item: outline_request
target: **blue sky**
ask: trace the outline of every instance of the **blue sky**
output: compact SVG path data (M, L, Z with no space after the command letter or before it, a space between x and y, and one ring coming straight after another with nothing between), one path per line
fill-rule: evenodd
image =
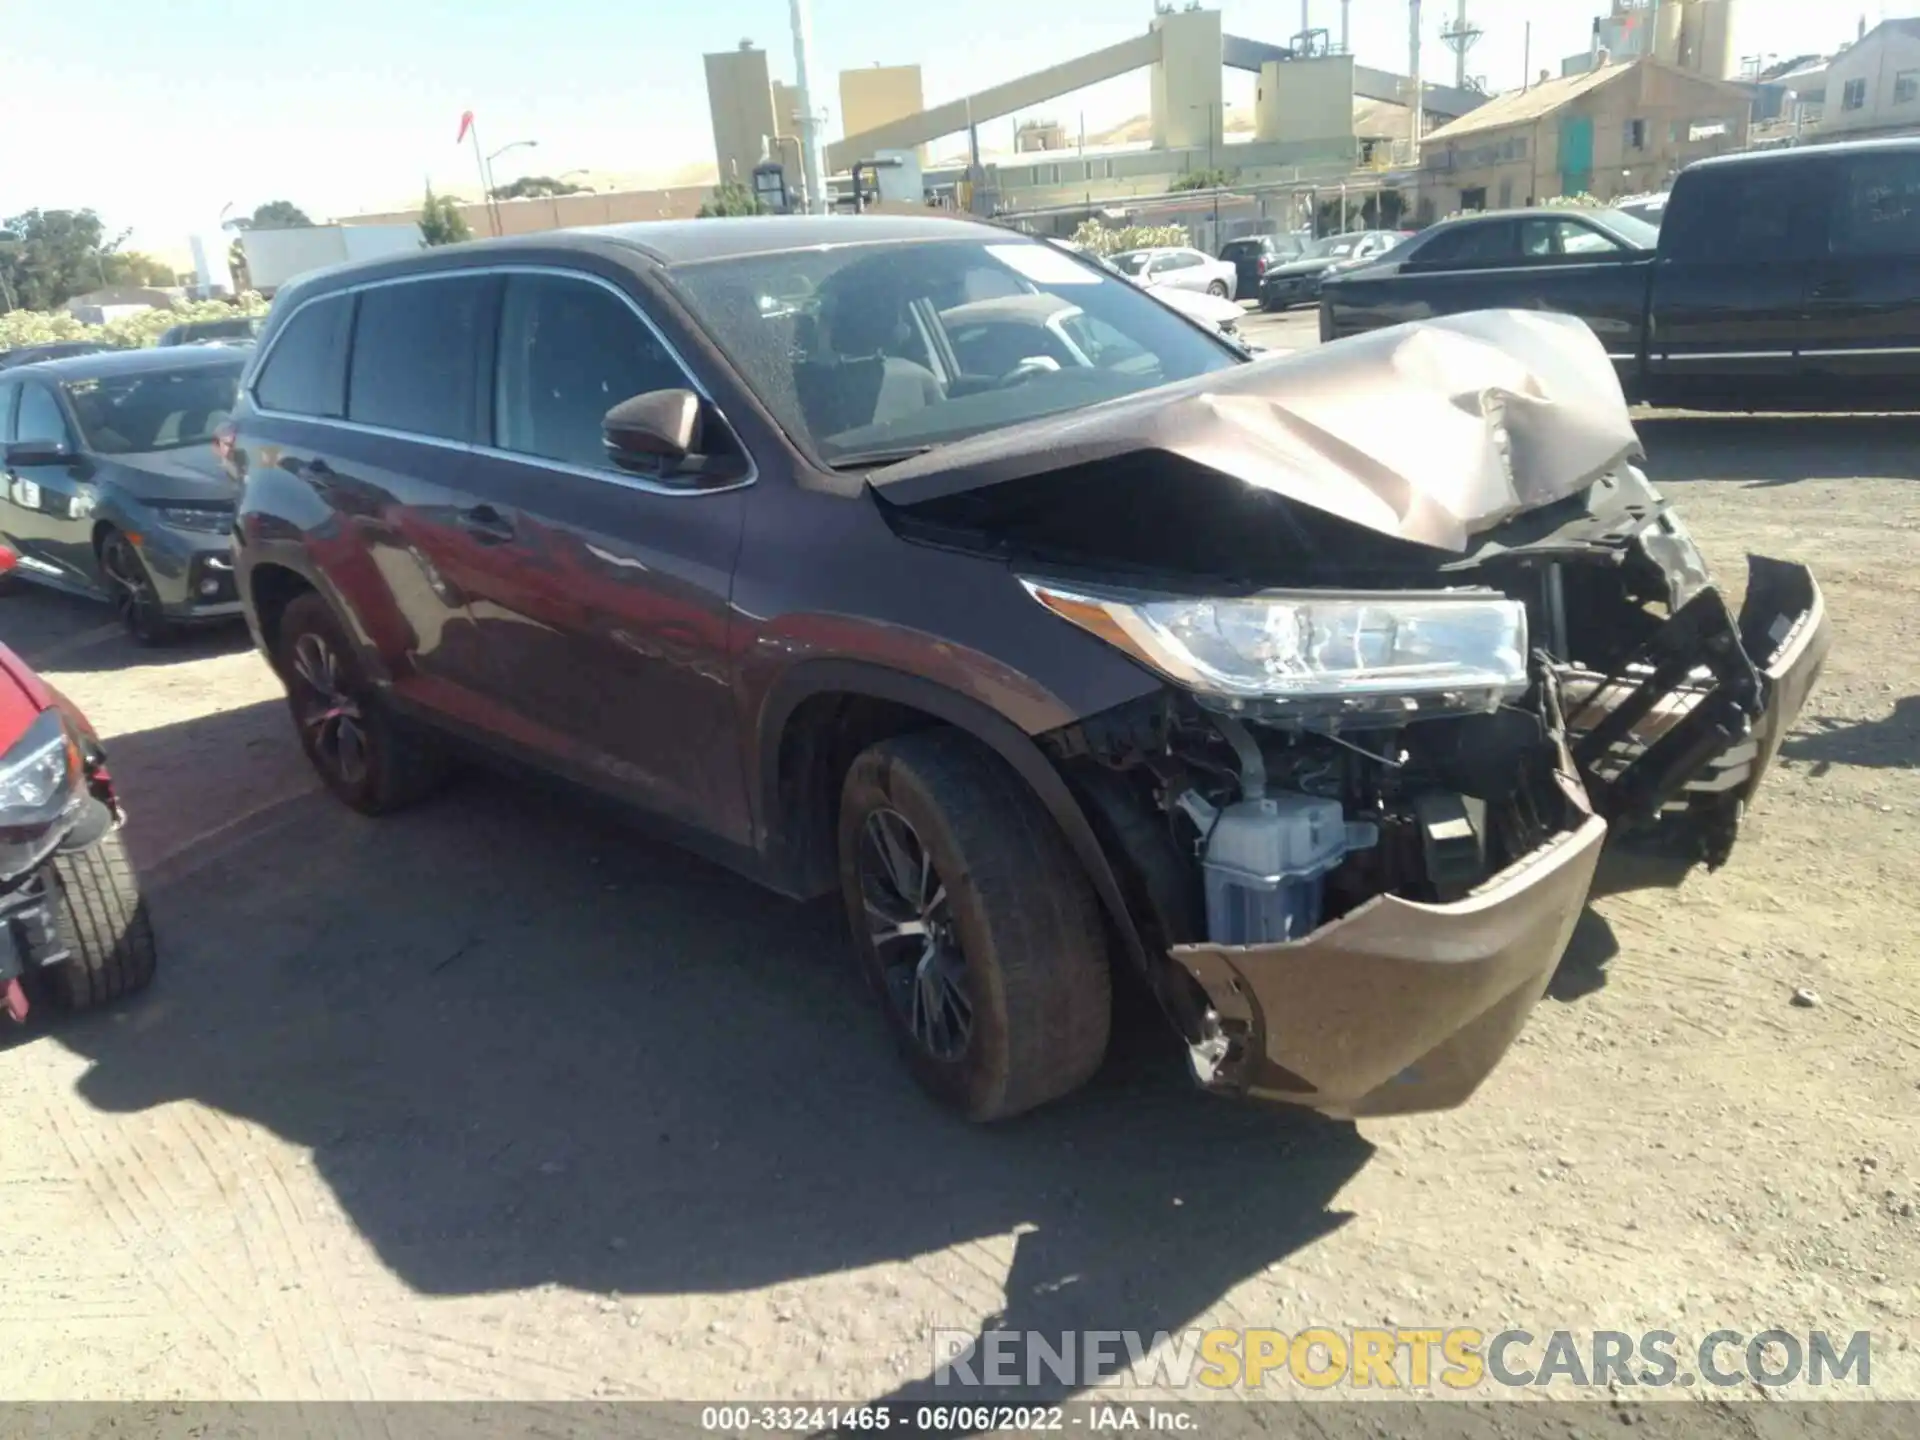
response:
M113 230L133 229L135 244L176 253L230 202L242 213L266 199L289 198L316 217L411 202L429 177L445 185L472 185L472 153L453 144L460 112L474 109L488 149L532 137L540 148L502 159L496 178L579 169L660 174L712 158L701 56L751 37L770 52L775 78L792 78L787 0L415 0L166 0L42 0L10 8L0 65L9 123L0 176L0 216L28 207L95 207ZM824 85L830 135L838 133L837 71L873 63L921 63L930 104L1139 32L1151 18L1151 0L999 0L813 0L814 68ZM1535 70L1585 46L1595 5L1591 0L1471 0L1470 13L1487 31L1469 64L1495 91L1519 84L1528 21ZM1834 6L1798 0L1739 0L1741 53L1822 51L1851 36L1857 21L1920 8L1868 0ZM1404 71L1409 38L1405 0L1351 0L1355 50L1362 63ZM1061 102L1055 118L1099 128L1146 109L1144 73ZM1299 0L1222 0L1228 31L1279 40L1299 26ZM1454 0L1426 0L1424 66L1435 79L1451 77L1451 58L1436 42ZM1338 0L1312 0L1314 25L1338 30Z

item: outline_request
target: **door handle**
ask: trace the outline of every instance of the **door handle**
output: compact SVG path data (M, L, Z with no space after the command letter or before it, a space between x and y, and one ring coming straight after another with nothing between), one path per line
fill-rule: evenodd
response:
M495 544L510 542L515 538L514 526L491 505L483 504L459 512L457 517L461 528L481 542Z

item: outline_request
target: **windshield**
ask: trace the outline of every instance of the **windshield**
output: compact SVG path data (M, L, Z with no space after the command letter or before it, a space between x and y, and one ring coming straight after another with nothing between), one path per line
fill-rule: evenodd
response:
M1615 235L1633 248L1643 250L1653 250L1657 248L1659 233L1658 226L1625 211L1616 210L1606 212L1606 222Z
M828 464L873 464L1023 421L1072 410L1242 363L1246 357L1172 312L1134 286L1047 244L966 240L851 246L689 263L667 272L695 317L789 434ZM776 308L764 304L769 294L784 297Z
M1126 275L1135 277L1143 271L1151 256L1146 252L1124 252L1111 257L1111 265Z
M1364 238L1360 233L1326 237L1313 243L1303 253L1302 258L1312 259L1323 258L1344 258L1352 254Z
M233 407L244 361L237 360L230 366L199 366L177 371L157 371L69 381L64 388L83 434L85 448L96 454L111 455L147 452L208 444Z

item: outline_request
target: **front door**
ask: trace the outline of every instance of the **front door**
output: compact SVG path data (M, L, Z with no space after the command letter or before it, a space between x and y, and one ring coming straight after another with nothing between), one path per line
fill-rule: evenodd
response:
M1805 299L1806 316L1800 351L1810 394L1826 402L1864 409L1877 404L1907 408L1912 406L1916 379L1920 379L1920 152L1896 149L1856 152L1839 164L1833 218L1826 251L1808 270Z
M458 578L492 658L496 700L516 716L515 734L534 750L588 781L651 809L743 843L749 834L727 650L729 593L742 530L743 490L706 491L635 477L608 461L600 422L608 408L638 393L698 387L630 297L599 280L549 271L506 275L491 403L493 436L463 484L474 502L466 514L477 548Z
M5 476L8 528L25 568L75 587L94 587L97 581L91 545L91 488L82 481L73 426L52 386L40 379L23 379L15 411L14 438L16 442L56 442L67 447L69 458L55 463L8 465Z

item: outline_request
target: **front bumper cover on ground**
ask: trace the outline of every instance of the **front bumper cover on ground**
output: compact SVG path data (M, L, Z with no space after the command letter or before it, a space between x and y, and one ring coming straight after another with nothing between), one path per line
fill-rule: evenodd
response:
M1258 946L1186 945L1168 952L1205 990L1217 1029L1189 1051L1196 1076L1205 1087L1231 1094L1303 1105L1341 1118L1427 1111L1460 1105L1500 1061L1556 969L1589 895L1607 831L1569 762L1559 777L1575 823L1457 903L1425 904L1382 895L1298 941ZM1703 846L1730 846L1733 827L1807 698L1829 646L1828 622L1818 587L1804 567L1755 557L1737 631L1675 617L1702 645L1732 643L1737 652L1666 678L1666 688L1627 686L1620 693L1641 695L1615 743L1630 748L1620 774L1652 776L1609 794L1662 808L1672 796L1684 796L1679 824L1719 827ZM1690 686L1700 693L1657 733L1634 736L1677 690ZM1690 796L1689 783L1730 774L1731 781ZM1726 732L1712 748L1700 741L1710 726ZM1685 717L1698 711L1708 717L1688 727Z

